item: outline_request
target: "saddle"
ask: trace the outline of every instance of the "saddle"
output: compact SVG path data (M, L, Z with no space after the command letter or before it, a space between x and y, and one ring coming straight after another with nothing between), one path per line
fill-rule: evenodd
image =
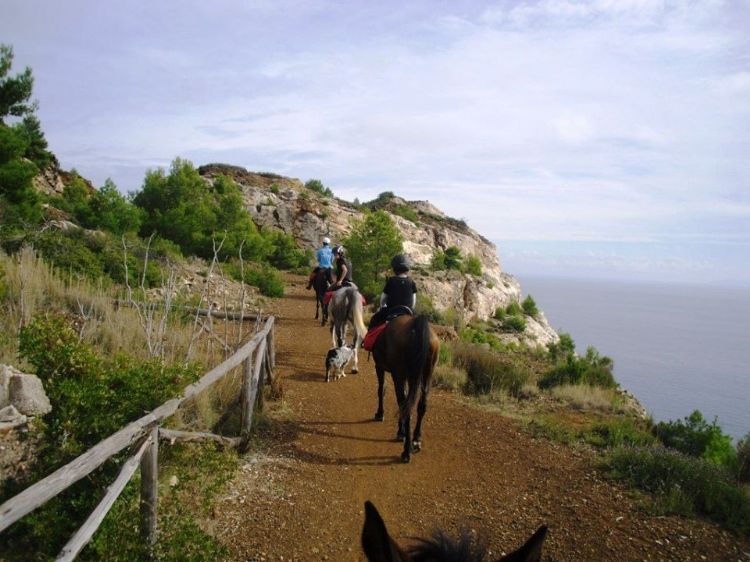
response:
M389 322L399 316L406 315L413 315L414 313L410 307L402 305L386 308L387 314L378 323L369 329L363 341L363 346L365 350L372 351L379 337L386 328Z

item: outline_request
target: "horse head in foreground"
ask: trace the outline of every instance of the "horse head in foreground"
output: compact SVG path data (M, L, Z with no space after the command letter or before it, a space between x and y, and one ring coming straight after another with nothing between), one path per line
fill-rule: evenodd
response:
M400 410L397 434L397 440L404 440L404 450L400 458L405 462L409 462L413 451L421 450L421 432L423 419L427 408L427 401L433 372L438 359L439 347L439 340L425 316L403 315L390 320L386 328L376 341L372 350L378 381L378 409L374 418L381 422L384 418L384 374L387 370L392 376L398 405ZM412 440L410 423L412 410L417 403L417 419Z
M407 549L402 549L391 537L380 514L373 504L368 501L365 505L365 523L362 529L362 549L370 562L485 562L488 550L465 535L456 540L447 536L441 531L436 531L430 539L418 539L415 545ZM543 525L517 550L497 559L497 562L540 562L542 558L542 545L547 535L547 526Z
M334 292L329 305L329 311L332 321L331 330L333 347L340 348L346 344L346 340L348 323L351 323L354 329L354 337L351 346L354 351L354 365L351 372L358 373L358 360L357 351L367 331L363 318L363 299L356 286L351 285L340 288Z
M466 535L458 539L447 537L442 531L438 531L429 539L418 539L416 544L407 549L402 549L390 536L382 518L373 504L367 500L365 504L365 519L361 537L362 547L369 562L486 562L486 549ZM542 546L547 534L547 526L542 526L517 550L498 559L497 562L541 562Z

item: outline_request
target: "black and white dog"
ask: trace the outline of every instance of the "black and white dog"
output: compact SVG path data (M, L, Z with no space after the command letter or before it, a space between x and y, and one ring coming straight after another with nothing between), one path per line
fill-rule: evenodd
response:
M329 349L325 360L326 376L326 382L329 382L332 375L335 381L342 377L346 376L344 370L354 356L354 348L345 344L344 346L336 348L336 347Z

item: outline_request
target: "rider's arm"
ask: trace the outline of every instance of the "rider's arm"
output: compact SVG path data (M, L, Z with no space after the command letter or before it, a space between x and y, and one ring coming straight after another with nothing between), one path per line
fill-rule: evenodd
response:
M384 291L382 294L381 292L380 303L380 308L385 307L387 306L388 298L387 294Z
M416 305L416 293L412 293L412 298L411 309L414 310Z

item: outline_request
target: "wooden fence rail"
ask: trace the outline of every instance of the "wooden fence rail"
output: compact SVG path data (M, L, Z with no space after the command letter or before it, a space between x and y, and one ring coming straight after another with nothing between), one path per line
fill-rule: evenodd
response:
M158 445L160 437L173 441L195 440L205 438L231 445L239 445L247 436L250 429L255 401L264 379L271 382L275 365L275 353L273 333L275 318L269 315L261 329L248 342L222 363L205 374L196 382L186 387L180 397L169 400L148 414L129 424L96 445L72 461L0 505L0 532L89 474L110 458L136 442L140 442L135 453L124 463L119 475L109 487L100 503L59 554L57 560L73 560L91 538L139 466L141 471L141 532L150 546L156 541L157 512ZM241 410L241 438L233 438L208 433L188 432L160 428L161 423L176 412L178 408L242 364L243 378L240 398Z

